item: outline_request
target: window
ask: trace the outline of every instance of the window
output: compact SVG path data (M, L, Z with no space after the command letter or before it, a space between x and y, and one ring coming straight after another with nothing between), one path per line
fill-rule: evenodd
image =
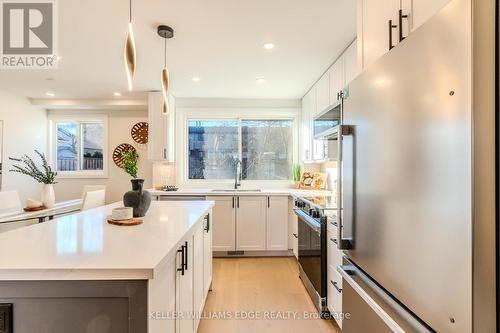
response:
M291 176L291 168L293 160L293 120L289 119L283 120L246 119L238 120L203 120L189 119L188 124L188 179L225 180L234 179L238 160L242 162L242 179L247 180L289 180Z
M52 154L53 163L59 175L72 177L79 176L106 177L106 161L105 157L107 152L106 141L107 143L107 119L101 115L100 117L85 119L86 118L64 117L51 117Z

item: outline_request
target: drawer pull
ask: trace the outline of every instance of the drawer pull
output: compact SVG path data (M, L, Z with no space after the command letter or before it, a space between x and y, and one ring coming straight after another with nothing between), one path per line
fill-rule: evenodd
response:
M336 239L332 238L329 239L333 242L333 243L337 245L338 244Z
M293 236L298 239L298 235L295 233L293 233Z
M337 282L333 282L332 280L330 281L331 283L338 292L341 293L342 291L342 289L338 287L338 286Z

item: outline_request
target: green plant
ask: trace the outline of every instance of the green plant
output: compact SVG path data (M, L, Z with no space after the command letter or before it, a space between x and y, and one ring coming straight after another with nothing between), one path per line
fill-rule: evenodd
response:
M41 168L36 165L32 158L27 155L23 155L21 158L17 158L9 157L9 160L22 163L22 165L13 164L11 169L8 171L26 175L36 180L37 182L45 184L56 184L55 179L57 175L57 172L54 172L48 163L45 155L37 150L35 152L41 160L42 164Z
M292 172L293 180L296 182L300 181L301 177L301 168L300 164L294 164L292 167Z
M136 150L134 149L130 149L126 151L125 150L122 154L123 160L123 165L122 167L125 172L135 179L137 179L138 167L139 156Z

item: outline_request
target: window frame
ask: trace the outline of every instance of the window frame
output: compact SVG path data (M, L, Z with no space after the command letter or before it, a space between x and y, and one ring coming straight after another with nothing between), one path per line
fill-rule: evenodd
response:
M176 174L179 185L183 187L206 187L213 188L219 186L223 188L231 187L235 179L189 179L189 144L188 121L193 120L207 121L214 120L235 120L239 122L238 131L238 135L239 143L241 143L242 135L241 120L292 120L292 163L297 163L299 158L299 143L298 139L299 109L293 108L262 108L256 109L252 108L244 109L222 108L177 108L176 126L182 130L177 131L177 140L176 159L178 162ZM288 180L247 180L243 179L241 182L243 188L256 187L254 188L271 187L288 187L293 181L292 179ZM242 145L238 144L238 155L242 156Z
M82 178L93 179L108 178L109 164L109 142L108 138L109 128L108 115L103 114L87 115L49 115L48 138L49 153L48 156L50 162L53 169L57 171L57 125L60 123L74 122L78 124L79 137L81 138L81 123L102 123L104 131L103 136L103 170L89 170L67 171L58 171L57 179L63 179ZM78 155L78 163L80 169L81 167L80 156ZM81 143L78 147L79 154L81 153Z

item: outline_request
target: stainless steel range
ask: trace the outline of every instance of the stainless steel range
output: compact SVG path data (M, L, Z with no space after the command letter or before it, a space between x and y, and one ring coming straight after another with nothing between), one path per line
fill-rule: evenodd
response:
M298 218L298 256L300 273L300 277L318 310L322 313L328 313L327 306L327 222L335 220L336 205L333 197L301 197L295 199L295 207L294 211Z

